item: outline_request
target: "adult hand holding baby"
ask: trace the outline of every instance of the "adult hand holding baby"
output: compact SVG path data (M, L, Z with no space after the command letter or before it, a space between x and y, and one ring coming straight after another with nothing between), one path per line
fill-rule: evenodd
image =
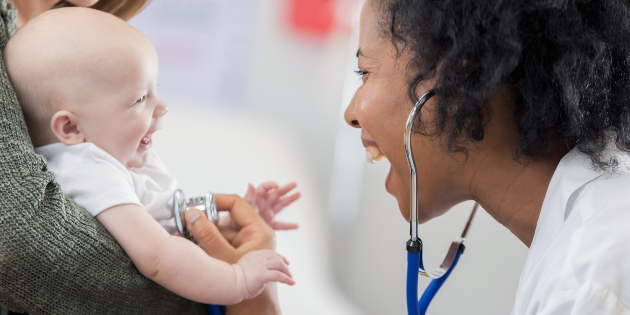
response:
M264 249L275 250L275 233L253 209L247 202L238 196L215 194L215 200L218 211L229 211L233 222L241 229L237 231L226 227L217 227L198 209L193 208L186 212L185 217L187 225L196 241L207 254L215 258L234 264L248 252ZM226 314L281 314L277 298L276 283L270 282L262 293L253 299L244 301L238 304L226 307Z

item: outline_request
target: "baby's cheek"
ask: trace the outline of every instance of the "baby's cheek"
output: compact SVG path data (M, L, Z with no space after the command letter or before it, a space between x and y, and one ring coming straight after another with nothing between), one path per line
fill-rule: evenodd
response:
M136 137L142 138L150 126L150 122L143 121L141 122L136 122L136 125L135 123L134 128L133 135Z

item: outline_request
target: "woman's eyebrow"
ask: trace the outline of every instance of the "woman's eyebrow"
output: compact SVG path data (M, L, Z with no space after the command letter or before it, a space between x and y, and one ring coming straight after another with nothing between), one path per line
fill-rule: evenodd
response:
M358 58L361 57L369 59L373 59L370 57L369 56L369 52L367 56L364 52L364 51L359 48L356 53L356 57Z

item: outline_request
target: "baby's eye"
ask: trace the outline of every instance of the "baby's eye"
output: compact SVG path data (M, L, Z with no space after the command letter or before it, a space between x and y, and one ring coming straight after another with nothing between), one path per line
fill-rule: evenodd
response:
M140 103L144 101L145 101L146 97L146 95L144 95L134 103L135 104Z

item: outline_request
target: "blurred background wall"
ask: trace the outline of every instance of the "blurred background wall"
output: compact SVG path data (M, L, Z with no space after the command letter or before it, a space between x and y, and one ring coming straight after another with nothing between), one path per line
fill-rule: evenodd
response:
M358 132L342 121L342 111L361 81L353 72L356 68L358 0L153 0L148 8L129 22L150 37L157 50L160 61L159 94L171 106L164 127L155 137L154 149L161 155L188 196L210 191L243 194L247 184L273 180L283 183L296 180L303 197L280 216L282 220L299 222L298 231L277 232L278 251L288 257L297 283L294 287L279 286L280 300L285 314L405 314L405 284L406 254L404 244L408 238L408 225L401 216L394 199L384 191L384 180L389 167L386 160L371 166L366 164ZM429 310L429 314L506 314L510 312L527 248L503 227L482 211L476 218L467 243L467 251ZM439 265L452 239L459 233L472 204L465 202L443 216L420 227L425 244L427 267L433 268ZM420 290L429 282L421 279Z

